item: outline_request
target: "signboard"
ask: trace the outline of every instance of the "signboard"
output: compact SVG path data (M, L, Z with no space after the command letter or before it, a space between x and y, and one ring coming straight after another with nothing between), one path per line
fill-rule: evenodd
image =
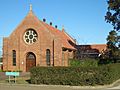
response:
M20 76L19 75L19 72L5 72L5 75L10 77L9 78L9 84L11 81L11 77L10 79L11 76L15 76L14 78L15 84L16 82L16 76Z
M19 72L6 72L5 75L8 76L19 76Z

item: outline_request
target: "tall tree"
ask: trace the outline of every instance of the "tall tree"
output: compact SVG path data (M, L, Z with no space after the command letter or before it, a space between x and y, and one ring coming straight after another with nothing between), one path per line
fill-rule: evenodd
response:
M118 37L116 31L112 30L113 31L110 31L108 36L107 39L107 46L109 53L110 54L108 54L110 59L115 60L116 63L116 59L118 59L120 53L119 52L119 48L117 44L118 40Z
M108 3L108 7L105 18L106 22L109 23L113 25L113 29L115 30L110 31L108 36L107 39L107 46L109 53L109 57L110 59L114 59L115 61L115 58L120 57L120 33L119 35L120 29L120 0L108 0L107 3Z
M117 44L120 50L120 33L119 35L120 29L120 0L109 0L107 1L108 5L108 9L106 14L105 19L107 22L107 23L111 23L113 26L115 31L118 31L115 33L119 33L117 35L117 40L118 38L117 42L116 46Z
M114 27L115 30L120 31L120 0L109 0L107 1L108 5L108 10L106 14L105 19L108 23L111 23Z

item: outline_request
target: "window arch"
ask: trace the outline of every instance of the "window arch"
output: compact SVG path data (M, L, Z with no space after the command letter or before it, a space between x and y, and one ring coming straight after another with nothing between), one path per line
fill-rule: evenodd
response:
M35 60L36 58L34 54L35 53L29 52L27 55L27 59L30 60Z
M48 48L46 51L46 62L47 66L50 66L50 50Z
M14 50L12 50L12 54L13 62L13 66L16 66L16 51Z

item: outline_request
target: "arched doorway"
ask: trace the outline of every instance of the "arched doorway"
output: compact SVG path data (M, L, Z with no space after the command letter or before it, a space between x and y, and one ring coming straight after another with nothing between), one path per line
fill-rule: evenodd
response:
M34 53L30 52L28 52L26 56L26 71L28 72L32 67L36 66L36 57Z

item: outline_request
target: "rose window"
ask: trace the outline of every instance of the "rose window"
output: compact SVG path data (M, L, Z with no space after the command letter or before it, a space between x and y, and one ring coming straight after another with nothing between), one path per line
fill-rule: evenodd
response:
M28 44L32 44L36 42L37 40L37 36L38 38L36 31L32 29L29 29L25 32L24 37L24 41Z

